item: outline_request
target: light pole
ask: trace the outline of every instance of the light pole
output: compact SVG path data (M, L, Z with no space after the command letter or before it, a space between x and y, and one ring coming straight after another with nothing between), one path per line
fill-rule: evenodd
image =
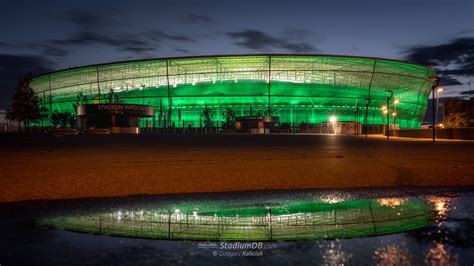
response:
M397 104L401 103L400 102L400 100L399 99L395 99L394 102L394 119L393 117L394 121L394 126L396 127L397 110Z
M439 110L439 94L443 92L444 90L444 88L442 87L438 87L436 91L436 117L435 126L438 127Z
M435 116L435 89L438 87L439 83L439 78L437 77L430 77L430 79L432 82L432 142L435 142L436 135Z
M390 115L389 117L390 109L390 101L393 96L393 91L391 90L386 90L384 91L390 93L390 96L387 97L387 140L389 140L390 130L390 121L389 119Z
M367 98L366 110L365 115L365 138L368 138L368 106L369 106L371 102L371 98L369 98L371 97ZM373 122L372 125L373 127Z
M359 111L359 107L356 107L355 114L354 113L355 129L355 135L359 135L358 127L360 115Z

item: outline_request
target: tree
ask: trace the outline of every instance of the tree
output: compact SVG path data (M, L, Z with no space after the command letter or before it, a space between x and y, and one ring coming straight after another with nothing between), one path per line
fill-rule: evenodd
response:
M42 105L39 109L39 120L41 120L41 126L44 126L44 122L46 119L47 121L50 115L49 110L49 109L43 106Z
M39 114L38 121L41 121L41 125L42 127L45 126L45 121L48 121L50 116L50 112L49 109L44 106L44 103L42 99L40 97L39 99Z
M462 112L464 113L458 112L453 112L444 117L444 127L449 128L464 128L468 127L469 121L469 113L467 112Z
M119 95L116 93L115 93L113 89L110 89L109 93L107 95L107 103L111 104L114 103L120 103Z
M234 111L231 108L227 108L223 115L225 117L225 121L224 128L227 129L231 129L235 127L235 115Z
M77 107L80 105L86 104L88 101L88 100L87 96L82 93L84 92L79 92L81 93L78 93L76 98L77 98L76 102L72 104L74 109L74 112L78 113L77 112Z
M54 111L51 115L51 119L53 126L54 127L71 128L73 127L75 122L75 115L69 112L64 112Z
M12 98L12 103L11 107L7 110L7 118L10 120L18 121L19 126L23 122L25 129L29 127L30 123L37 121L41 118L39 105L38 102L38 96L30 86L31 78L32 80L31 74L27 74L22 77L18 78L18 82L16 87L14 96Z
M205 105L205 107L202 112L201 116L203 117L206 129L212 126L212 112L210 108Z

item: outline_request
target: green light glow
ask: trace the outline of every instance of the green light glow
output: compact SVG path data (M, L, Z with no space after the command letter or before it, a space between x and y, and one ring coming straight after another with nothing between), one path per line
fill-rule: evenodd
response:
M216 56L189 58L159 59L115 63L64 70L40 76L34 78L31 85L38 94L43 105L48 109L74 112L72 103L76 102L78 93L86 95L90 103L105 103L106 95L111 89L118 94L123 103L142 104L149 104L155 107L156 114L155 121L162 120L166 112L171 111L169 125L173 124L199 127L202 109L206 106L214 112L213 120L223 122L224 118L221 114L229 107L238 115L249 115L251 108L254 115L259 113L264 114L268 109L269 102L272 114L280 117L281 123L292 123L296 125L301 122L319 123L326 122L331 115L336 115L339 121L354 121L357 108L362 114L359 121L362 123L367 109L367 124L383 124L385 119L381 107L386 104L387 90L394 91L393 99L400 101L396 104L397 122L401 128L418 128L426 112L428 96L431 88L429 77L437 76L433 70L419 65L383 59L329 56L319 56L258 55L254 56ZM366 110L369 97L371 103Z
M39 223L57 228L82 232L133 237L165 239L222 240L283 240L326 239L371 236L394 233L418 228L431 224L435 217L435 213L430 205L424 201L416 199L389 198L376 200L356 200L329 202L311 201L295 202L267 207L245 206L211 206L203 204L184 204L159 208L153 207L87 213L84 209L78 214L64 214L43 218Z

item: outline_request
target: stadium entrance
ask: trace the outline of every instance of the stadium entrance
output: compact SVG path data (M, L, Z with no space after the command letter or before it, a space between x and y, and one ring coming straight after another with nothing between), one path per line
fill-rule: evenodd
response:
M79 128L84 129L109 129L111 134L140 134L140 118L145 117L154 117L154 111L153 107L148 105L126 104L113 104L91 104L79 105L77 108L77 112L79 123Z
M244 116L240 117L236 117L236 127L238 131L246 133L251 133L258 134L269 133L273 130L271 129L279 126L279 117L275 116Z

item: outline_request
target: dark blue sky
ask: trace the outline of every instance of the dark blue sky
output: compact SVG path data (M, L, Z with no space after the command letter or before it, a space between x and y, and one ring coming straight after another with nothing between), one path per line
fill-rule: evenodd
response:
M107 1L18 1L3 2L0 13L0 110L8 107L18 73L31 72L35 75L52 70L91 64L142 58L221 54L278 53L306 53L337 54L380 57L407 60L432 66L441 74L449 96L456 96L470 88L467 84L474 74L474 0L431 1L401 0L385 0L271 1L203 1L186 1L182 0L166 1L127 1L123 0Z

